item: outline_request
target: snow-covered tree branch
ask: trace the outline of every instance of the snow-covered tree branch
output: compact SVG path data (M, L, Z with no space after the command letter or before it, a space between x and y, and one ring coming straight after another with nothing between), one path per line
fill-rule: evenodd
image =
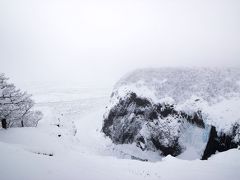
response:
M6 78L4 74L0 74L0 119L2 126L3 127L7 128L16 127L33 127L37 126L38 122L41 118L42 117L42 113L38 111L33 111L32 109L34 105L34 101L31 99L31 95L30 95L25 92L21 92L21 90L17 89L16 89L15 85L7 82L9 78Z

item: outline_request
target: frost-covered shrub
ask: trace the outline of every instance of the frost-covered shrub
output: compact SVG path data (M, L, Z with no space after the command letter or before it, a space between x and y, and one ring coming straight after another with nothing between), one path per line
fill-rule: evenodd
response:
M34 101L31 99L31 95L27 94L26 92L22 92L18 89L12 84L7 82L8 78L5 77L4 74L0 74L0 120L2 123L6 122L6 128L17 127L33 127L37 126L38 122L41 118L42 117L42 113L38 111L33 111L32 109L34 105Z

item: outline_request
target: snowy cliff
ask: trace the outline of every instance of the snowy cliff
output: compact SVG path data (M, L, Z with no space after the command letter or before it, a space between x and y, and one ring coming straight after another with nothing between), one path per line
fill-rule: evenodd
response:
M239 109L240 105L240 69L236 68L213 69L203 68L164 68L160 69L148 69L138 70L129 74L124 77L116 84L111 96L110 103L104 116L104 121L102 131L116 144L133 144L145 151L146 150L157 152L163 156L169 155L191 158L199 158L206 159L217 151L224 151L238 146L240 142L240 113Z

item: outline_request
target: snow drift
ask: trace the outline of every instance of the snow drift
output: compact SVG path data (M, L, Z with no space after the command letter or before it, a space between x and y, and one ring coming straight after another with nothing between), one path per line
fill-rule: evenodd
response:
M104 121L102 131L116 144L133 144L145 151L153 151L158 153L163 156L171 155L186 158L196 158L207 159L217 151L221 152L229 149L236 148L240 143L240 113L239 109L240 105L240 69L236 68L215 69L201 68L164 68L160 69L148 69L138 70L125 76L116 84L111 96L110 103L104 116Z

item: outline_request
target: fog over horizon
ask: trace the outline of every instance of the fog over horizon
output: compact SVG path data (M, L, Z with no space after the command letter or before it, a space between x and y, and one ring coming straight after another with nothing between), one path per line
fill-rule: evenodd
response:
M180 66L189 67L193 66L216 67L240 67L240 0L198 0L194 1L188 0L124 0L120 1L114 0L90 0L86 1L68 0L0 0L0 72L4 74L18 84L25 82L48 82L55 81L64 83L69 82L105 84L113 84L126 73L139 68L172 67Z

